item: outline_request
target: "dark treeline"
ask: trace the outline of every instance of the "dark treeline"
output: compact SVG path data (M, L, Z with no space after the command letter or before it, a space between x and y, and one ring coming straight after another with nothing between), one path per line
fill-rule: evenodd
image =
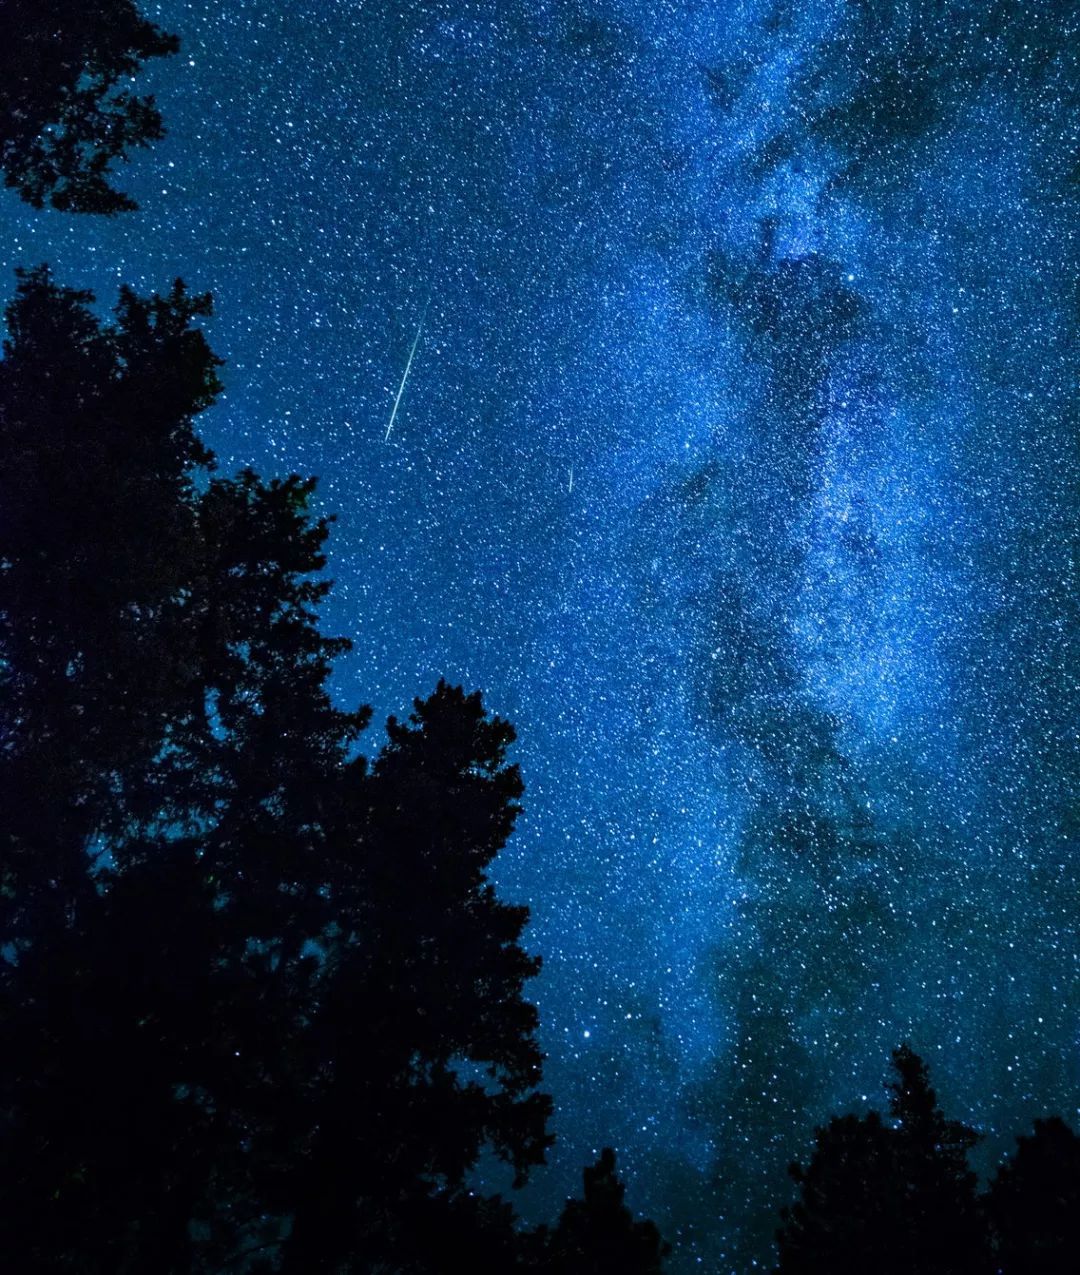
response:
M22 274L11 306L0 376L0 775L3 809L0 1107L0 1248L10 1271L134 1272L509 1269L562 1272L659 1270L663 1246L653 1225L632 1220L610 1151L585 1176L585 1191L550 1229L520 1230L509 1205L470 1190L469 1174L486 1150L507 1161L520 1185L551 1144L534 1009L523 993L540 964L520 946L528 911L499 900L485 873L514 826L523 783L507 756L513 728L485 712L480 697L442 683L404 720L387 722L387 740L369 765L355 747L370 714L336 708L325 689L333 658L348 646L317 629L326 523L309 515L312 481L219 475L193 424L218 393L217 362L197 324L210 305L178 284L163 298L122 293L111 323L42 268Z
M1017 1138L1017 1151L1001 1164L982 1194L967 1156L979 1139L973 1128L946 1118L938 1105L924 1062L906 1045L894 1051L888 1122L877 1113L836 1117L817 1131L813 1156L806 1167L795 1163L790 1171L800 1191L796 1204L782 1212L777 1275L858 1275L871 1271L889 1275L1063 1275L1080 1269L1080 1140L1059 1117L1035 1121L1033 1135Z
M220 392L217 360L198 325L211 303L177 283L166 297L121 292L111 323L94 313L92 296L63 286L42 266L19 275L0 370L0 979L4 1035L0 1061L0 1250L5 1271L82 1273L428 1271L462 1268L564 1272L657 1271L665 1248L652 1224L634 1222L607 1150L553 1228L522 1229L510 1205L471 1190L470 1175L484 1153L503 1159L521 1186L552 1143L534 1010L524 993L540 962L520 944L528 910L499 900L485 873L513 829L523 782L506 755L515 733L479 699L443 682L403 721L389 720L386 741L369 764L358 748L370 711L336 707L326 689L332 663L349 645L318 630L327 522L309 513L314 480L220 474L194 423ZM32 206L111 214L135 207L112 183L111 164L162 132L153 102L120 88L145 59L176 50L178 41L142 20L131 0L17 3L0 6L0 151L7 181Z
M540 962L521 945L528 912L497 897L486 872L513 829L524 785L508 754L515 732L471 694L442 681L366 760L359 747L371 713L334 705L326 682L348 643L318 629L328 522L310 513L314 480L220 474L195 425L220 392L219 362L198 326L211 304L178 282L165 297L122 291L111 322L42 266L22 273L9 308L0 379L0 1248L5 1271L80 1275L500 1271L555 1275L645 1275L662 1270L669 1249L652 1223L633 1219L610 1149L584 1172L584 1188L551 1227L525 1228L506 1199L479 1194L472 1174L485 1154L503 1159L520 1187L552 1144L535 1013L525 991ZM821 1131L778 1235L780 1275L1047 1273L1076 1269L1080 1142L1060 1119L1039 1122L981 1196L967 1161L975 1133L941 1114L921 1060L906 1047L896 1052L890 1116L838 1117ZM154 102L121 88L144 61L179 47L124 0L20 0L0 6L0 158L7 183L34 207L111 214L135 207L111 182L111 164L162 133Z

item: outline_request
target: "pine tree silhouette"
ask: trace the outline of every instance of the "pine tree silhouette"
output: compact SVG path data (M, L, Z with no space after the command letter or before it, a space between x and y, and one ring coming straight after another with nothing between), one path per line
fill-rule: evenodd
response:
M777 1235L779 1250L778 1275L845 1275L874 1270L890 1275L919 1271L932 1275L985 1275L990 1269L987 1241L976 1204L975 1179L966 1159L978 1136L967 1125L944 1118L929 1082L926 1066L907 1044L893 1052L894 1081L890 1084L892 1125L884 1123L879 1115L835 1117L816 1134L816 1149L808 1166L792 1165L791 1174L801 1190L797 1203L782 1212L783 1224Z
M545 1155L550 1100L535 1091L542 1059L535 1041L536 1011L521 995L540 963L518 945L528 911L501 903L486 878L486 870L513 827L522 786L516 766L503 764L514 731L504 720L487 718L479 697L441 683L430 698L416 701L409 723L388 722L389 742L332 829L329 895L336 910L312 1033L315 1054L301 1071L314 1080L300 1087L305 1125L316 1131L293 1166L294 1227L284 1250L286 1271L331 1271L351 1251L384 1256L411 1248L417 1231L446 1227L469 1206L465 1177L486 1144L513 1166L519 1183Z
M87 294L59 288L43 269L21 279L0 374L0 689L4 939L0 994L9 1044L0 1063L0 1243L14 1270L179 1273L232 1264L242 1252L290 1271L335 1271L355 1261L434 1272L445 1258L439 1239L517 1262L524 1252L507 1205L474 1196L464 1181L486 1147L510 1162L520 1183L550 1145L534 1008L523 996L540 963L520 946L528 910L501 902L486 872L515 825L522 779L505 757L515 733L474 695L441 683L406 722L388 722L388 742L370 768L353 747L370 714L337 709L326 690L332 660L349 645L317 630L328 522L310 517L311 480L219 477L192 424L217 393L217 361L193 322L210 308L178 285L166 299L123 294L114 325L96 319Z
M658 1275L670 1250L651 1221L636 1221L624 1203L625 1187L616 1174L615 1151L605 1147L596 1165L584 1168L584 1198L568 1200L557 1225L548 1238L545 1270L552 1275Z

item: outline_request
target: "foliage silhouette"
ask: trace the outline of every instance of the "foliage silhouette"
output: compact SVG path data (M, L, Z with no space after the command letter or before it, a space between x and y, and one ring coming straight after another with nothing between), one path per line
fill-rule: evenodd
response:
M783 1224L777 1235L779 1251L778 1275L845 1275L872 1269L888 1275L917 1271L932 1275L980 1275L991 1270L987 1237L977 1207L974 1178L966 1159L978 1136L967 1126L944 1118L930 1084L925 1064L906 1044L892 1054L896 1079L890 1084L892 1124L885 1124L879 1115L835 1117L816 1134L816 1149L808 1166L793 1165L790 1172L800 1188L800 1199L782 1214Z
M196 475L207 472L213 459L194 434L192 420L217 394L216 359L192 321L210 310L208 298L190 296L179 283L168 297L141 300L123 291L115 325L102 325L89 310L91 295L58 287L42 268L22 276L9 315L0 379L0 785L20 798L5 810L2 910L8 941L21 941L22 924L49 901L70 908L90 888L84 853L88 837L127 826L173 719L195 691L194 656L183 616L193 580L198 541Z
M508 723L486 717L479 697L440 683L433 696L416 702L409 722L388 721L389 741L362 784L349 794L330 830L332 928L298 1096L303 1126L315 1131L288 1171L295 1223L284 1249L284 1271L330 1271L353 1250L391 1261L393 1250L413 1244L417 1232L450 1226L472 1208L464 1179L486 1144L512 1165L519 1185L545 1156L550 1099L535 1092L542 1059L535 1042L536 1012L522 997L523 985L540 967L518 944L528 911L500 903L484 872L512 829L522 788L517 768L503 763L514 733ZM349 868L356 847L362 853L358 875Z
M987 1209L997 1240L997 1269L1004 1275L1063 1275L1076 1269L1080 1247L1080 1139L1058 1116L1034 1122L1034 1134L1018 1138L1016 1154L1000 1166L987 1194Z
M250 1183L233 1181L272 1077L258 1051L277 1049L295 1025L296 1000L270 999L266 955L251 944L277 927L295 950L302 941L281 919L297 912L299 891L282 889L281 875L314 847L299 823L323 792L344 781L347 749L367 718L334 710L323 685L342 643L318 634L313 608L329 584L315 579L328 526L306 513L313 484L296 478L264 484L249 471L232 480L212 476L213 458L193 433L193 417L214 400L218 362L192 321L210 311L208 298L190 298L179 283L165 299L122 293L115 325L102 324L90 310L91 296L58 287L41 269L21 278L0 370L0 694L4 944L1 988L12 1047L3 1059L2 1239L23 1269L64 1269L79 1253L79 1270L184 1269L190 1221L217 1196L252 1194ZM285 766L295 793L287 825L280 794ZM270 742L294 739L292 758Z
M610 1148L604 1148L596 1165L584 1168L584 1198L568 1200L557 1225L546 1239L546 1259L544 1270L551 1275L643 1275L658 1275L670 1250L652 1221L636 1221L623 1201L625 1188L615 1172L615 1152Z
M141 16L132 0L8 0L0 9L0 160L7 185L34 207L50 206L65 211L109 214L137 207L133 200L110 184L112 163L126 159L131 148L146 146L163 135L162 120L151 96L139 97L119 84L132 78L147 59L177 52L180 43Z
M906 1045L893 1053L896 1080L890 1085L892 1123L885 1123L878 1113L835 1117L816 1134L816 1150L808 1166L793 1165L790 1172L800 1187L800 1200L782 1212L777 1275L845 1274L868 1270L973 1275L1062 1275L1075 1269L1080 1229L1080 1138L1057 1116L1035 1121L1033 1136L1019 1137L1016 1154L1002 1163L985 1193L977 1198L967 1155L977 1140L973 1131L959 1122L946 1120L937 1105L924 1062Z
M534 1009L523 996L540 963L519 945L529 912L499 900L485 873L513 829L523 784L506 754L515 732L471 695L442 681L404 724L390 718L387 743L370 768L354 747L371 713L337 709L326 690L332 662L350 644L318 632L328 520L311 517L314 480L219 476L193 421L219 394L218 361L195 323L211 306L178 282L166 298L123 291L111 325L95 316L91 294L57 286L45 267L20 275L0 375L0 1003L7 1033L0 1069L0 1245L11 1268L31 1273L334 1272L345 1270L541 1269L543 1236L518 1230L510 1205L469 1191L465 1180L486 1149L510 1163L520 1186L551 1144ZM0 160L7 185L33 206L107 214L136 207L112 182L111 164L163 135L154 101L121 87L147 59L175 52L179 42L142 18L132 0L14 0L0 8Z
M370 714L336 709L326 689L332 659L349 645L317 630L327 522L310 517L311 480L219 476L192 423L218 392L217 360L194 323L210 306L178 285L166 299L123 293L113 325L95 317L88 294L60 288L44 268L21 277L0 369L0 769L4 877L0 1001L10 1044L0 1063L0 1245L20 1272L191 1272L269 1263L286 1271L337 1271L357 1261L403 1270L438 1270L453 1243L490 1254L494 1269L529 1255L508 1205L472 1195L465 1180L486 1147L506 1159L521 1183L550 1145L534 1011L523 991L540 964L519 946L528 911L499 901L485 873L514 826L523 784L506 755L514 730L485 712L480 697L441 683L405 723L390 719L387 743L370 768L353 747Z

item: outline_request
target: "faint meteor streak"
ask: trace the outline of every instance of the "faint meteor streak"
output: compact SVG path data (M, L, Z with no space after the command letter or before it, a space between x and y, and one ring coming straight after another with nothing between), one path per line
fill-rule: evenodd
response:
M421 336L430 299L430 294L424 306L394 402L391 414L385 431L384 442L388 442L402 398L406 384Z

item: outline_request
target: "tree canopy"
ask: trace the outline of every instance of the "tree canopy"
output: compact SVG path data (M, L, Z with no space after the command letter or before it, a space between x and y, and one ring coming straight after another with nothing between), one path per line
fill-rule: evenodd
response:
M34 207L50 206L65 211L109 214L136 208L135 202L112 184L114 163L127 160L131 149L146 146L163 136L162 118L151 96L138 96L127 86L146 60L177 52L179 41L142 17L133 0L6 0L0 8L0 160L6 184Z
M817 1131L810 1163L790 1167L800 1195L782 1214L777 1275L852 1275L869 1270L898 1275L915 1271L949 1275L1062 1275L1075 1269L1080 1229L1080 1139L1059 1116L1034 1121L1034 1134L1018 1138L1016 1153L1001 1164L986 1190L980 1194L967 1157L979 1140L974 1130L943 1115L930 1083L927 1066L907 1044L893 1052L889 1121L875 1112L835 1117Z
M0 721L0 790L20 800L5 803L3 1009L12 1044L0 1065L0 1240L21 1271L192 1271L265 1247L283 1271L336 1271L359 1255L403 1269L437 1269L417 1238L453 1231L509 1241L499 1203L479 1204L465 1182L485 1148L507 1160L522 1183L550 1144L534 1008L523 996L540 963L520 946L528 910L499 900L486 871L513 829L523 783L507 756L515 732L471 694L441 682L405 722L388 721L388 740L370 767L354 748L369 712L336 708L326 688L332 660L349 645L317 629L327 522L311 518L312 480L220 476L193 423L218 392L218 363L197 324L210 305L177 284L166 298L123 293L112 324L97 318L89 294L61 288L44 269L21 277L0 369Z
M547 1268L551 1275L604 1275L616 1271L623 1275L658 1275L670 1250L652 1221L636 1221L624 1202L625 1188L616 1173L616 1158L613 1148L604 1148L598 1161L583 1171L584 1189L582 1199L569 1199L548 1243Z
M890 1083L890 1123L876 1114L835 1117L816 1133L815 1151L808 1165L793 1164L791 1173L800 1190L799 1200L783 1213L783 1225L778 1233L779 1257L776 1275L839 1275L874 1270L890 1275L918 1271L936 1275L989 1275L989 1253L976 1202L976 1179L966 1159L978 1136L963 1123L947 1120L938 1106L924 1062L906 1044L893 1052L894 1080Z
M1000 1165L987 1193L988 1214L996 1240L997 1266L1002 1275L1064 1275L1075 1270L1080 1246L1080 1139L1059 1116L1034 1121L1034 1134L1018 1137L1016 1153Z

